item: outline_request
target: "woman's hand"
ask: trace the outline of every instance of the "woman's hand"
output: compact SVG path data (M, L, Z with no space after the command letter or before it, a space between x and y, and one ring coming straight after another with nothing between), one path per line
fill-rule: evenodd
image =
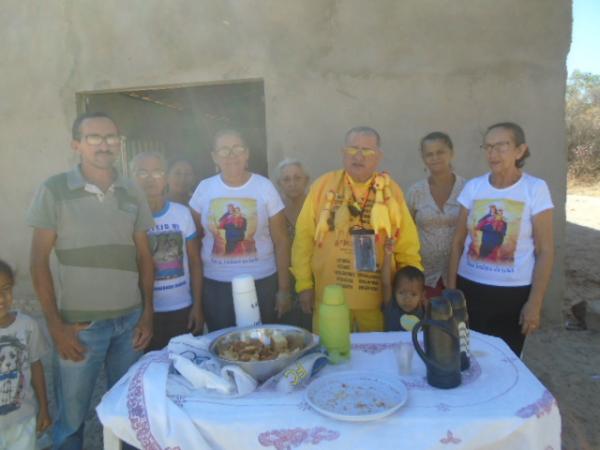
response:
M275 309L277 312L277 316L279 319L286 313L290 310L292 306L292 302L291 295L289 291L278 291L276 295L276 300Z
M541 311L545 293L550 280L554 256L553 223L553 211L550 209L541 212L534 216L532 220L533 226L533 235L535 247L535 262L532 286L528 300L523 307L521 311L519 323L523 334L528 335L539 328Z
M524 335L528 335L534 332L540 327L541 305L542 304L538 305L532 302L532 300L528 300L524 305L521 311L520 316L519 323L521 326L521 330Z
M188 320L188 330L195 336L202 334L204 326L204 319L202 305L202 297L203 267L200 255L200 245L197 238L188 239L186 245L189 267L191 290L193 301Z
M204 325L204 318L202 309L202 305L198 303L194 303L190 310L188 321L188 330L195 336L202 334L203 329Z
M153 334L153 311L151 310L144 309L140 318L137 324L134 329L133 335L133 339L132 344L135 351L143 351L149 344Z

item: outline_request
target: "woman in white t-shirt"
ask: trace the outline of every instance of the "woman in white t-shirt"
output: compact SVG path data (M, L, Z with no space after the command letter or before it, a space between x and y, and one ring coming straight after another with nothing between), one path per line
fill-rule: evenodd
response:
M202 257L204 269L203 296L204 315L208 329L212 331L236 325L230 281L237 275L252 275L255 281L262 323L276 322L291 306L289 270L290 259L289 244L283 203L273 184L266 178L248 171L249 150L238 132L228 129L217 134L212 155L213 161L220 170L219 174L201 181L191 198L190 205L203 232L202 245Z
M413 184L407 191L407 201L408 207L418 229L420 241L420 251L424 268L426 296L430 298L440 295L447 284L446 280L451 244L460 209L457 199L465 183L465 179L454 173L451 163L454 155L453 144L449 136L442 132L431 132L421 139L420 148L421 156L429 172L429 176Z
M471 329L503 338L516 354L520 355L526 336L539 328L542 304L551 274L554 252L552 222L553 206L548 187L545 182L522 171L525 160L530 154L522 128L515 123L505 122L490 126L487 130L482 147L487 156L490 172L468 181L458 199L461 209L452 245L448 274L448 285L462 290L466 296Z

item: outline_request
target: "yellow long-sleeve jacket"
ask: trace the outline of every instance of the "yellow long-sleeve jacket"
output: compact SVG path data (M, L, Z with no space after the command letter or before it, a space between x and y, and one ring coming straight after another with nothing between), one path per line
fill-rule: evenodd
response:
M338 284L344 288L346 301L350 309L359 310L380 308L382 301L381 271L384 255L384 239L375 240L376 271L361 271L356 268L355 246L350 229L372 230L370 223L370 213L374 200L374 195L370 190L370 181L362 184L352 182L342 169L324 174L313 183L297 220L295 237L292 249L292 271L296 279L296 291L300 292L314 287L316 303L320 303L324 287L330 284ZM409 265L422 269L418 233L408 209L401 188L391 180L390 187L390 194L396 201L400 210L400 222L393 232L397 235L394 252L394 265L391 270ZM354 192L359 192L356 202L362 205L363 214L350 218L349 226L341 230L333 229L333 219L335 212L344 202L344 183L350 181ZM327 192L335 192L335 199L332 204L329 230L320 243L315 241L315 232L319 218L327 203Z

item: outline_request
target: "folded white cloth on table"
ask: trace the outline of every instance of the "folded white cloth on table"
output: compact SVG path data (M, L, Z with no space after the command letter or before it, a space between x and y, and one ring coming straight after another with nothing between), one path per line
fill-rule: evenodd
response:
M191 333L172 338L167 348L169 356L176 371L196 389L203 389L215 392L226 396L230 395L239 396L248 394L256 389L257 383L253 378L237 366L231 365L223 366L213 358L208 349L210 343L215 338L229 329L225 329L203 336L194 337Z
M173 366L194 388L212 390L223 395L242 396L255 391L258 385L257 381L239 367L235 365L229 365L221 366L212 356L208 350L208 346L216 336L212 332L210 335L198 337L188 334L173 338L168 345L169 358L173 361ZM300 358L282 371L263 383L260 389L274 389L281 392L288 392L305 386L310 378L319 370L327 364L326 354L316 351Z

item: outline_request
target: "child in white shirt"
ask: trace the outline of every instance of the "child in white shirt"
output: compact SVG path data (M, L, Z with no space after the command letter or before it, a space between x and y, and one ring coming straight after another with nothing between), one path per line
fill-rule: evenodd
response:
M14 273L8 264L0 259L0 450L34 450L36 443L36 433L43 433L51 424L46 393L46 388L43 367L39 357L46 351L46 344L34 319L18 311L11 310L13 299ZM35 397L37 401L37 418Z

